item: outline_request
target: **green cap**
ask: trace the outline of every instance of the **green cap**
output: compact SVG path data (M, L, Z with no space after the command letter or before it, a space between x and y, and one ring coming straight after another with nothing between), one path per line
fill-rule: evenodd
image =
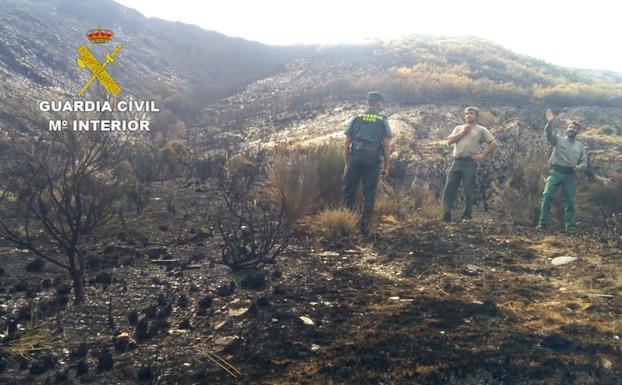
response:
M375 102L384 101L384 98L381 93L374 91L367 93L367 98L368 102Z

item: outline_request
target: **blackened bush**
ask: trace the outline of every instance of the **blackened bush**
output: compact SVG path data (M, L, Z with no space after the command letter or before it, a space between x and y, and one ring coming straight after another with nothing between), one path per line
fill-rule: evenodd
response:
M260 272L250 272L244 276L240 282L241 287L249 289L260 290L264 288L266 283L265 275Z
M25 270L28 272L34 273L42 271L45 266L46 263L44 259L40 257L38 257L33 260L26 265Z
M130 324L131 325L135 325L138 321L139 315L137 311L135 310L133 310L128 313L127 317Z
M119 182L110 171L114 166L117 148L115 140L109 136L93 138L69 134L57 135L22 145L16 143L15 157L11 158L7 168L10 172L6 173L2 179L5 189L16 196L15 200L0 200L0 209L14 214L0 219L0 236L21 248L27 249L39 257L67 271L72 278L75 304L80 304L85 298L84 286L85 268L84 251L86 243L101 233L96 231L102 228L113 216ZM49 255L47 249L61 250L59 255Z
M207 296L199 300L198 304L200 309L205 309L209 308L212 304L213 303L213 299L211 296Z
M87 364L86 360L82 360L78 362L76 366L76 376L79 377L80 377L88 373L89 369L88 362Z
M259 268L267 264L272 264L287 246L289 239L289 229L284 220L284 214L285 206L284 199L276 200L260 185L247 181L232 180L224 185L222 191L223 204L219 207L217 218L217 227L223 241L221 263L235 271Z
M137 370L137 380L141 382L149 382L153 379L154 375L152 368L149 366L145 366L147 367L139 367Z
M109 272L100 272L95 278L95 283L107 284L111 284L113 280L113 277L111 273Z
M66 296L70 294L71 290L71 286L65 283L60 283L62 284L57 285L56 289L57 295L62 296Z

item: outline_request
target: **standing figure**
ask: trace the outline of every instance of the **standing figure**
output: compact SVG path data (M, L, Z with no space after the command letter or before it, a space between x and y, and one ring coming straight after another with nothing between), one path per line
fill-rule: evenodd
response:
M483 160L497 147L497 143L488 129L478 124L479 110L475 107L468 107L464 110L465 116L465 124L456 127L447 138L447 143L453 146L453 163L447 175L446 183L443 195L444 213L443 219L446 223L451 221L451 211L457 196L460 183L462 181L464 192L464 210L462 216L463 221L471 220L477 168L477 162ZM487 143L486 148L481 152L482 143Z
M380 176L384 178L388 175L392 133L386 117L380 114L384 106L384 98L379 92L369 92L367 98L368 108L364 113L353 118L350 122L345 132L346 138L344 146L345 166L342 197L344 205L350 210L354 210L356 190L361 180L363 188L363 207L360 225L361 233L365 236L369 235L369 227L374 207L375 198Z
M541 203L540 217L536 230L545 231L548 227L551 205L558 187L562 186L564 201L564 222L566 234L576 232L575 215L576 187L576 172L585 169L586 161L584 145L575 139L581 127L576 121L572 121L568 124L565 137L560 137L552 132L552 123L554 116L552 110L546 109L546 123L544 131L548 142L554 147L549 162L551 169L545 186Z

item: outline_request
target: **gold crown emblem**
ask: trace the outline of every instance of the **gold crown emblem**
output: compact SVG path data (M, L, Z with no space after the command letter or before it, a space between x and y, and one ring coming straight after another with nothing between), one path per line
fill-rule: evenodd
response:
M88 31L86 37L87 35L88 40L95 44L105 43L109 42L112 38L113 34L111 30L96 28L98 29L93 29Z

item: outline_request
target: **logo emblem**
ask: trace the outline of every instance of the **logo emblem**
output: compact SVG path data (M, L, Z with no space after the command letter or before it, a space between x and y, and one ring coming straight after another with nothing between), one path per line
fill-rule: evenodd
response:
M92 29L94 30L89 30L86 35L88 40L96 44L107 43L112 39L113 35L112 31L105 29Z
M96 57L86 45L81 45L77 51L79 55L76 61L81 68L87 68L91 71L92 75L85 85L79 90L79 96L82 96L93 82L96 78L104 88L111 94L115 96L121 93L122 89L110 75L106 70L106 66L111 63L116 63L115 57L123 47L120 43L113 50L110 54L104 53L106 60L101 64ZM110 41L113 35L111 31L100 29L88 31L87 36L88 40L96 44L106 43Z

